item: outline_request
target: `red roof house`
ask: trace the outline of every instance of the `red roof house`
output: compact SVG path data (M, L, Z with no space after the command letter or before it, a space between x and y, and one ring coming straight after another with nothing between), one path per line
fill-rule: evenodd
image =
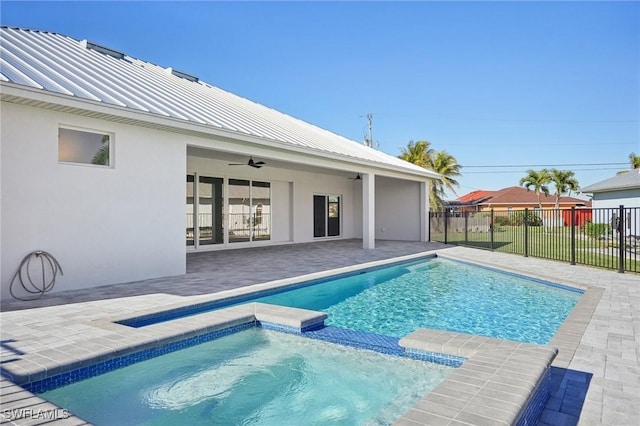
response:
M505 210L531 208L539 208L538 197L533 190L528 190L525 188L517 186L513 186L494 191L477 190L462 196L453 201L449 205L459 211L487 211L492 209L497 210ZM591 207L591 201L567 196L561 196L559 202L559 208L584 207ZM555 195L548 195L540 194L540 201L543 208L555 208Z

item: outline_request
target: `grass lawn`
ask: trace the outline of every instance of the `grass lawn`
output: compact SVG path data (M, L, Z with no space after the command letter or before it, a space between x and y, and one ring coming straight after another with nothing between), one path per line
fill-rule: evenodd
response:
M547 228L540 226L531 226L527 228L528 235L526 240L528 246L525 250L525 228L520 226L496 226L493 236L493 243L490 232L448 232L447 242L451 244L490 249L497 251L524 255L526 251L529 256L568 262L572 262L572 242L571 227ZM575 233L575 263L618 270L619 265L619 248L617 241L597 239L585 235L576 228ZM640 254L626 251L625 266L625 271L640 272ZM444 241L444 232L437 232L434 228L431 235L433 241Z

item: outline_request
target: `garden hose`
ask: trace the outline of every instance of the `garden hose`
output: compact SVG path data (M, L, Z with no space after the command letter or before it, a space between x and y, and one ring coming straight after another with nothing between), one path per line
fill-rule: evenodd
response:
M39 250L31 253L24 257L19 266L11 281L10 288L10 293L16 300L26 301L35 300L39 298L54 287L57 274L63 275L62 268L56 259L50 254L44 251ZM31 274L30 268L31 263L34 259L40 261L41 279L41 285L36 285ZM18 297L14 292L14 286L17 281L26 292L35 295L30 297ZM50 270L51 279L47 282L47 269Z

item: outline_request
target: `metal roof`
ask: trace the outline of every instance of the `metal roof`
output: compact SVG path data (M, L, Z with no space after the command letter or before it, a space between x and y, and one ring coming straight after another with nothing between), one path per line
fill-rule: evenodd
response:
M631 189L640 189L640 169L634 169L618 174L612 177L585 187L581 188L581 192L588 193L595 193Z
M437 174L270 108L210 85L188 74L140 60L90 42L77 40L57 33L8 27L0 27L0 80L4 87L8 83L114 107L114 115L123 109L144 112L156 116L177 119L177 123L195 123L213 129L225 130L238 139L253 137L265 142L276 142L292 149L316 155L341 158L347 161L369 164L424 177L439 177Z

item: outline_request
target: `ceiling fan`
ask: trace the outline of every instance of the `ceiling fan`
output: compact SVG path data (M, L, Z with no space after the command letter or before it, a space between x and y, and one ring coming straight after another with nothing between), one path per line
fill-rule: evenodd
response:
M251 156L247 163L230 163L228 164L232 166L243 165L247 165L255 168L259 168L263 167L266 163L263 161L254 161L252 157Z

